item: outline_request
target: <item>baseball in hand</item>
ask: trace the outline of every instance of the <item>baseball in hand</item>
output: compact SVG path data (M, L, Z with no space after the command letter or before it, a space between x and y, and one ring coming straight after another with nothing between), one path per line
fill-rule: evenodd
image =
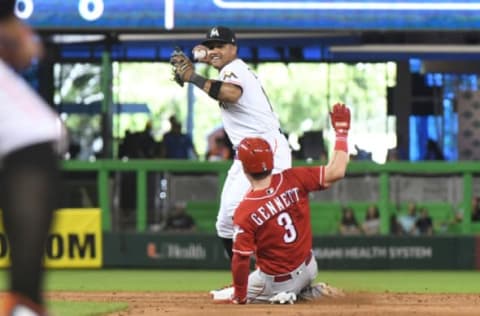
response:
M200 61L204 60L207 56L208 52L208 49L204 46L202 45L198 45L194 47L192 51L194 60Z

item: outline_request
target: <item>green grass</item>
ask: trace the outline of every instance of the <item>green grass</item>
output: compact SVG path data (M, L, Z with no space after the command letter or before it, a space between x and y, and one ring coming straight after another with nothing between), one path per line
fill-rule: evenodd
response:
M50 271L47 275L47 290L53 290L76 291L152 291L205 291L213 289L230 282L231 275L229 271L194 271L190 270L186 271L176 270L56 270Z
M74 316L98 316L127 309L128 305L127 303L109 303L87 302L77 302L55 301L51 301L49 304L49 310L53 315Z
M221 286L231 282L231 275L229 271L177 270L55 270L47 272L47 290L64 291L180 291L207 291ZM348 290L358 290L376 292L388 291L401 292L444 293L478 293L480 278L480 272L471 271L340 271L319 271L318 280L330 283ZM6 273L3 269L0 273L0 280L4 289Z
M46 287L47 291L148 291L193 291L204 292L230 283L231 275L228 271L138 270L51 270L47 272ZM318 280L327 282L348 291L391 292L446 293L478 293L480 278L480 272L471 271L387 271L319 271ZM125 309L128 304L119 302L115 303L80 302L50 301L49 305L55 315L74 316L84 316L99 315ZM0 270L0 289L5 289L7 275L5 270Z
M393 292L441 293L478 293L480 286L480 272L472 271L331 271L321 272L320 270L318 279L347 290L354 290L374 292L382 292L386 291Z

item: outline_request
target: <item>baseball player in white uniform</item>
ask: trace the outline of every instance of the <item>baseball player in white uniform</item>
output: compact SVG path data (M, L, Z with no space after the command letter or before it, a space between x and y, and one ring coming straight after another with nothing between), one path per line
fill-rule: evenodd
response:
M57 206L56 201L59 177L57 156L53 144L62 139L63 131L61 122L54 113L14 70L20 70L30 65L32 58L37 57L42 50L30 29L14 16L15 0L0 0L0 164L2 171L0 178L0 206L3 211L4 226L8 237L11 263L9 278L8 292L4 297L4 302L0 315L46 315L42 294L43 287L42 283L43 271L42 261L47 235L51 224L53 211Z
M233 31L225 27L218 26L209 30L205 40L193 49L194 58L198 61L208 63L219 71L218 80L208 79L194 72L193 63L183 53L173 52L171 60L177 82L183 85L184 82L189 82L203 90L212 98L219 101L224 128L235 149L244 137L261 137L268 141L274 152L274 174L292 166L291 151L285 136L280 132L280 125L277 117L259 80L246 63L237 57L237 46L236 37ZM249 182L243 172L241 162L236 158L229 170L222 192L219 211L216 224L217 234L222 240L229 257L232 258L233 216L235 210L250 186Z

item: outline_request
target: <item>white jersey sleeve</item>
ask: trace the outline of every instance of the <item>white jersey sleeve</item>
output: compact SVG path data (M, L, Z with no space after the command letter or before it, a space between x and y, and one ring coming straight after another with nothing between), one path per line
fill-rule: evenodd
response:
M38 143L53 141L61 141L65 135L64 127L59 118L25 81L8 67L5 63L0 60L0 160L6 155L14 150Z
M236 59L221 69L219 76L219 80L237 85L242 89L242 95L237 103L220 103L221 110L224 128L235 148L243 138L248 137L262 136L273 131L278 131L280 127L278 119L262 86L260 81L246 63L239 59Z

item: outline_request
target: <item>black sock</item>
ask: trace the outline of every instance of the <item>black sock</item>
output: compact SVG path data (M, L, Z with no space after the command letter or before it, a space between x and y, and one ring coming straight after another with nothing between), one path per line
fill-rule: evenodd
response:
M11 260L10 275L10 285L9 290L23 295L35 302L42 305L43 275L43 266L42 261L45 250L45 243L52 219L53 210L58 206L57 202L59 175L57 158L50 143L43 143L26 147L8 154L3 161L3 171L1 175L1 192L0 199L3 212L5 230L9 241Z
M232 246L233 248L233 239L224 238L220 237L221 241L222 240L224 248L228 255L230 259L231 262L233 255Z

